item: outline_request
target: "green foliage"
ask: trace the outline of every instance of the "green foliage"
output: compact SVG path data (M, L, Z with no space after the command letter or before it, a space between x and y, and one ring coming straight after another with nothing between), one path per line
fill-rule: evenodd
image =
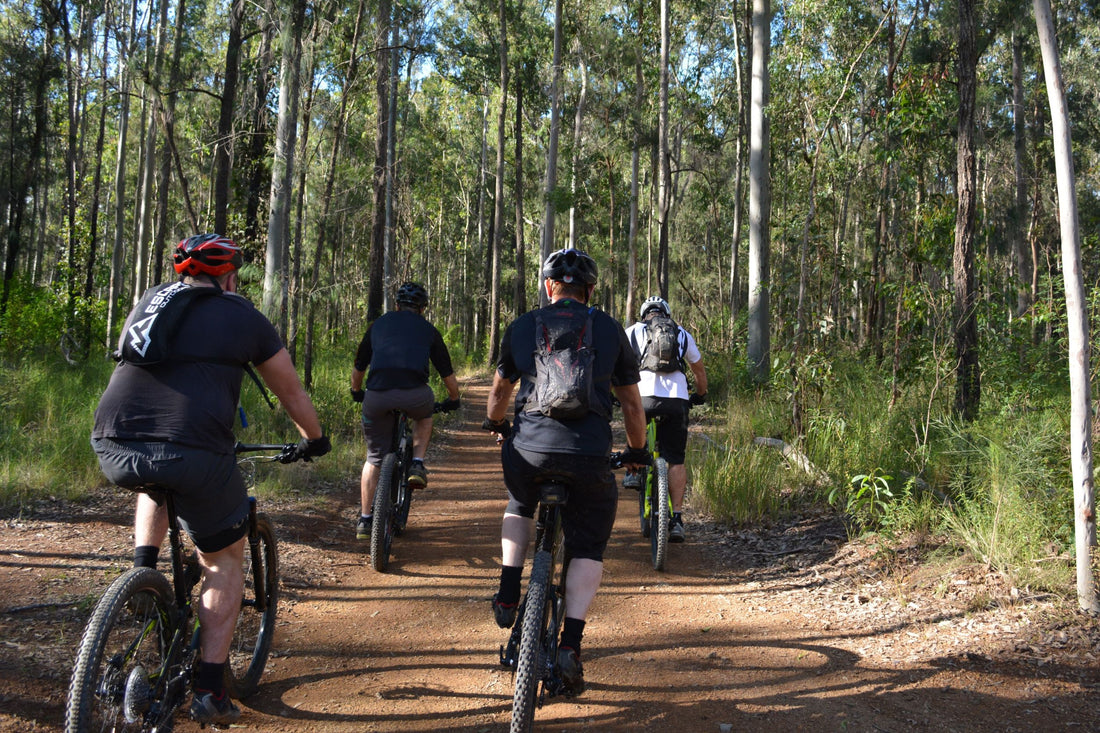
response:
M1018 584L1051 589L1065 586L1068 581L1068 566L1056 558L1073 547L1072 484L1068 463L1068 425L1056 412L1044 412L970 426L951 424L943 426L953 445L951 482L952 510L944 515L950 541L978 561L1017 580Z
M856 521L859 526L864 528L875 526L887 512L895 496L889 485L894 478L883 473L878 468L869 473L853 476L846 487L838 486L828 493L828 500L831 505L839 507Z
M89 444L94 407L113 367L113 362L96 359L77 367L71 366L58 356L43 357L33 355L18 361L7 360L0 372L0 409L5 417L0 423L0 513L6 515L19 512L41 499L66 500L75 499L103 481Z

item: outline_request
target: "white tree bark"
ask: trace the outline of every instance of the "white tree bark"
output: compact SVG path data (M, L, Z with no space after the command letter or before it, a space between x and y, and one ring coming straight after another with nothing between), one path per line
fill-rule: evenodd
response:
M1051 114L1059 205L1061 241L1069 343L1069 368L1071 388L1071 459L1073 479L1078 603L1081 609L1095 613L1100 611L1091 564L1091 549L1096 543L1096 535L1090 409L1090 365L1088 327L1080 260L1080 240L1076 199L1071 134L1062 73L1049 0L1032 0L1040 42Z
M753 0L753 48L750 96L750 133L749 176L750 180L749 219L748 366L755 383L764 383L770 378L770 234L769 219L770 215L769 126L766 110L769 94L768 62L770 54L770 0Z

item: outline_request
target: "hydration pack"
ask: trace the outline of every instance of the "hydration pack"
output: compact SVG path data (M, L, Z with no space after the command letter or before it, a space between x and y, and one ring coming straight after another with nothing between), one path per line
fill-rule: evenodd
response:
M593 307L581 319L576 311L558 308L549 310L541 309L535 311L535 346L534 355L536 372L534 390L525 407L526 412L537 412L556 420L573 420L585 417L596 405L594 393L595 352L592 348Z
M220 288L191 286L182 282L176 282L151 288L144 293L121 334L115 356L117 360L141 366L155 365L172 357L172 343L188 307L197 298L223 294Z
M680 328L671 317L657 314L644 323L645 339L640 358L639 368L646 371L663 372L682 371L682 358L679 339Z

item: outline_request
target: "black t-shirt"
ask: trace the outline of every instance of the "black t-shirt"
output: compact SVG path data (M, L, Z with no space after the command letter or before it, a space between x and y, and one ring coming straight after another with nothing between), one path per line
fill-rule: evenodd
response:
M418 312L406 310L396 310L382 315L369 326L358 347L354 363L356 370L368 372L364 388L369 390L408 389L429 383L429 362L434 366L441 377L446 378L454 373L448 350L440 332Z
M585 418L569 421L554 420L536 412L525 412L524 408L534 389L535 368L534 353L536 344L534 310L517 318L503 334L497 373L513 382L521 380L515 403L514 445L525 450L543 453L567 453L598 456L610 454L612 437L609 420L592 410ZM603 311L593 310L592 347L596 352L594 395L605 414L612 414L611 387L635 384L639 381L638 363L620 324ZM558 308L575 309L581 319L589 308L568 298L547 306L547 310Z
M245 364L263 364L284 347L273 325L247 300L233 292L194 300L184 315L171 348L175 358L150 366L138 366L122 362L114 371L96 410L92 438L167 441L223 453L232 453L235 440L233 430Z

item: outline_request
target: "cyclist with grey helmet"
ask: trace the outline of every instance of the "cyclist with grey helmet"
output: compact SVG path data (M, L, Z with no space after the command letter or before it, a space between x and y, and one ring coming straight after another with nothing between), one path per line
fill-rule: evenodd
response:
M651 296L641 305L638 322L627 329L628 339L639 361L641 378L639 388L647 420L656 420L656 437L658 452L669 464L669 490L673 511L669 529L669 541L684 542L686 537L682 516L682 508L687 482L685 459L690 405L703 405L707 391L707 377L701 354L692 335L672 320L669 302L658 296ZM627 474L623 487L640 488L637 474ZM695 392L690 392L684 368L685 364L693 373ZM657 353L662 350L661 340L667 341L664 356Z
M396 309L383 315L370 324L357 349L350 381L351 397L362 404L362 428L368 451L361 474L361 509L356 522L356 539L369 541L371 537L373 504L381 463L390 446L396 410L403 410L413 423L413 461L409 473L409 487L424 488L427 484L427 470L424 463L433 425L434 394L429 384L429 363L438 371L450 397L441 403L440 410L448 411L459 408L459 388L447 347L441 334L422 314L428 303L428 293L420 283L406 282L396 292Z

